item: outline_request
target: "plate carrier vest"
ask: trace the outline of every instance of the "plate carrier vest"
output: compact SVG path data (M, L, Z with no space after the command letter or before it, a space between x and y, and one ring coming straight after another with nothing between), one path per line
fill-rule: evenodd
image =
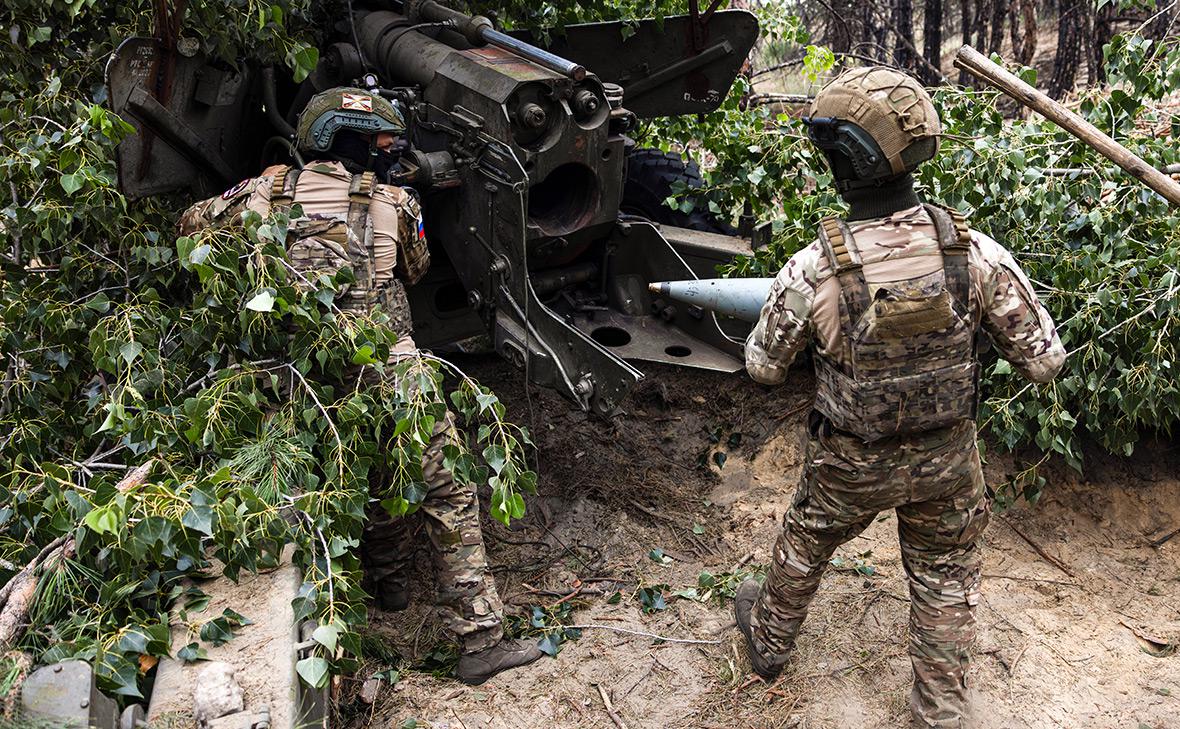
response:
M831 421L833 427L871 442L889 436L917 433L948 426L976 417L979 368L975 346L975 307L971 294L968 259L971 240L966 218L956 211L926 204L925 208L935 225L943 261L944 283L934 292L913 298L888 285L881 286L872 300L864 277L860 255L847 223L834 217L821 220L820 242L840 287L840 320L848 367L821 355L816 356L817 395L814 407Z
M345 219L306 217L292 220L288 240L288 257L299 271L332 276L345 266L351 268L356 280L341 287L337 306L346 311L367 312L378 305L391 317L393 330L407 334L413 330L410 309L403 281L416 282L429 266L429 257L425 241L417 227L419 216L416 204L402 215L394 274L388 281L377 282L373 249L373 226L369 210L376 185L374 172L352 174L349 190L349 209ZM297 182L302 169L288 167L274 176L271 191L271 211L288 212L294 202Z

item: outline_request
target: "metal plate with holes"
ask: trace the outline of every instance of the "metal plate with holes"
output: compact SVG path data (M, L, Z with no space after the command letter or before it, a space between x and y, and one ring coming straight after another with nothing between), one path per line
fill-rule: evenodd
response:
M624 359L657 362L724 372L738 372L742 367L742 363L730 355L704 342L685 336L682 331L653 316L629 317L614 311L601 312L592 320L585 318L576 319L573 325L612 353Z

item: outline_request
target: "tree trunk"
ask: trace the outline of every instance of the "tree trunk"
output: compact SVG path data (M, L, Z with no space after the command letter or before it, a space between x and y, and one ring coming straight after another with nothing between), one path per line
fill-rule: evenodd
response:
M989 25L992 3L1001 0L976 0L975 7L975 30L976 32L974 46L979 50L984 51L987 47L990 40Z
M899 37L894 46L894 61L898 67L912 73L917 64L914 52L912 50L914 36L913 25L913 13L912 0L894 0L891 26ZM903 42L902 38L909 42Z
M846 54L852 50L853 42L853 36L850 21L854 19L855 15L848 11L851 4L850 0L841 0L831 4L826 20L825 43L835 54Z
M973 0L960 0L961 27L962 45L970 45L974 29L974 14L973 16L974 5ZM961 70L958 79L959 85L967 85L970 81L970 76L965 70Z
M1059 100L1073 90L1082 55L1082 44L1084 36L1084 23L1086 19L1086 10L1089 0L1060 0L1058 5L1060 9L1058 25L1057 47L1053 72L1048 92L1051 97Z
M1037 28L1036 5L1035 0L1012 0L1010 7L1010 26L1014 60L1021 65L1030 65L1036 52L1037 44Z
M1144 36L1157 41L1172 37L1177 33L1176 23L1180 18L1180 6L1171 6L1164 8L1158 8L1164 2L1156 2L1157 8L1153 13L1157 15L1144 29Z
M862 7L865 41L871 46L871 51L866 54L883 64L887 63L889 54L887 45L888 35L888 26L880 20L875 2L863 2Z
M991 0L991 24L988 48L988 53L998 53L1001 49L1003 38L1005 18L1007 14L1007 3L1003 0Z
M943 0L926 0L924 11L924 57L930 65L936 68L941 68L942 50ZM939 83L939 79L935 77L931 70L924 67L922 73L922 79L928 85L935 85Z
M1093 85L1104 83L1106 79L1104 51L1104 46L1112 40L1114 33L1113 25L1117 12L1117 4L1111 3L1101 8L1094 17L1093 26L1093 39L1088 48L1089 52L1087 61L1089 73L1089 83Z

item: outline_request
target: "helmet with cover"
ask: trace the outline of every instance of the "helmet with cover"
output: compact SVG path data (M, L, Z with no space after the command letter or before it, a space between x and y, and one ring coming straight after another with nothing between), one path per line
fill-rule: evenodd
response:
M306 153L324 153L332 149L341 131L345 130L375 137L378 133L386 132L401 136L405 131L405 122L402 114L393 103L377 94L361 88L340 87L321 92L312 97L298 117L296 132L296 147Z
M867 67L846 71L822 89L812 104L807 122L809 138L828 157L838 188L842 191L882 184L914 170L919 164L934 157L938 149L941 124L929 95L916 79L897 70L883 67Z

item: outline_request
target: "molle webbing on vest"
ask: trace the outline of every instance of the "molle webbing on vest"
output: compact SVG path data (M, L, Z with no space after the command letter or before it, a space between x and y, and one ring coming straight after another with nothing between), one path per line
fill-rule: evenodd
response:
M853 327L870 305L868 288L864 278L860 253L846 224L837 218L830 217L822 219L819 239L835 276L840 284L842 313L841 320L846 343L852 342L852 327L844 325L851 323Z
M941 250L944 258L944 265L947 287L965 312L973 310L968 263L968 254L971 243L970 231L965 216L956 210L950 210L931 204L925 204L924 208L930 216L935 225Z
M302 172L299 168L287 167L273 177L270 196L270 206L271 212L288 212L294 200L298 178Z
M947 426L975 416L978 370L974 344L974 321L967 255L971 234L963 218L933 206L926 207L935 225L943 261L944 278L916 294L902 282L879 285L875 298L871 298L858 250L850 230L840 220L824 219L819 237L841 289L840 308L846 367L823 355L816 357L817 393L815 407L838 428L870 441L897 434L919 432Z
M348 227L364 242L366 236L365 231L371 199L374 189L375 175L371 170L360 174L354 174L350 182L349 193Z
M375 174L371 171L352 175L349 188L349 207L347 221L349 236L348 246L357 280L351 292L355 307L368 310L378 301L380 293L377 289L372 241L372 228L369 216L369 210L374 189Z

